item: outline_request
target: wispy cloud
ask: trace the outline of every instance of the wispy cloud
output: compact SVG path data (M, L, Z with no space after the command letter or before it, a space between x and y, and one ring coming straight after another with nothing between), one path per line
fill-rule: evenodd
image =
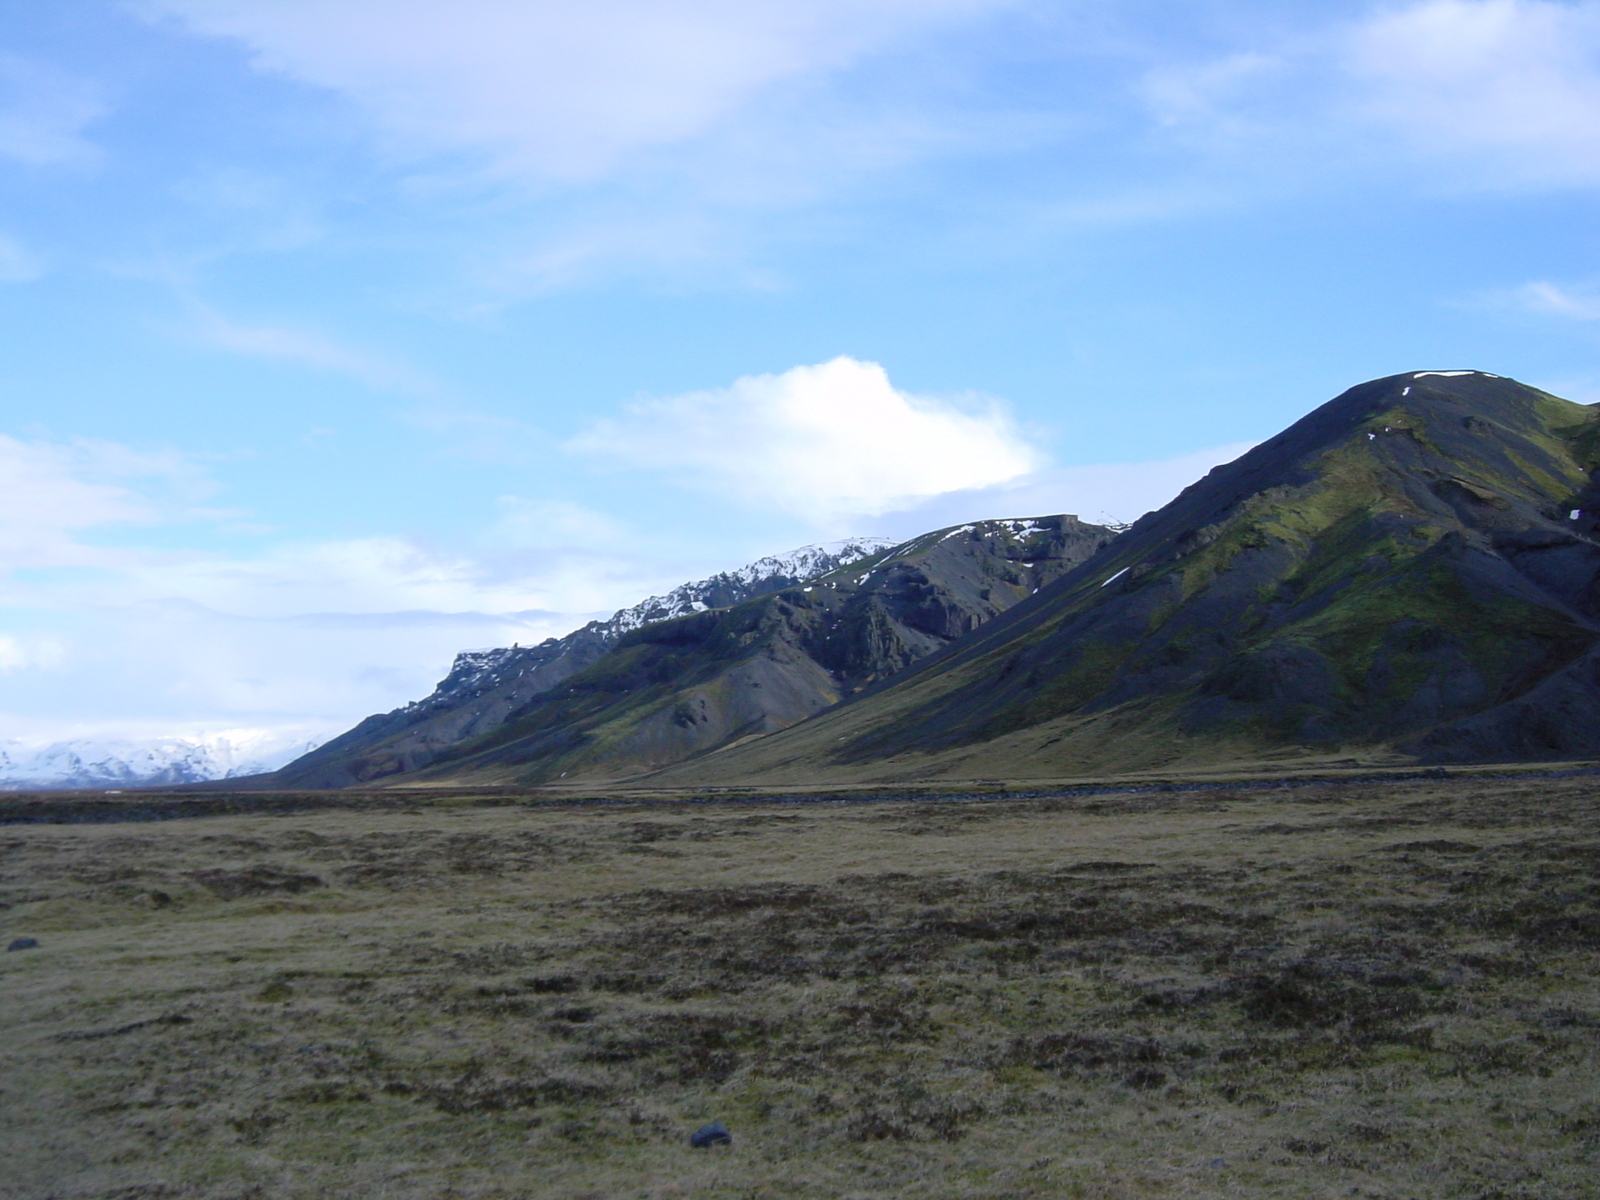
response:
M52 670L61 665L66 657L66 647L60 639L52 636L20 636L0 635L0 674L30 669Z
M682 484L825 524L846 513L869 514L890 511L914 498L1007 480L1037 467L1041 460L997 401L979 398L962 408L940 399L914 396L894 388L881 365L841 358L815 366L796 367L781 374L743 377L726 388L634 402L621 417L600 419L566 445L571 452L662 474Z
M541 429L515 417L479 412L457 405L435 403L419 406L400 414L400 419L408 425L438 435L436 452L445 456L496 465L528 466L548 457L555 448L555 440Z
M0 572L22 568L101 565L118 559L117 555L83 541L85 531L117 526L148 525L211 515L197 506L215 491L215 483L204 468L172 450L141 450L102 440L78 439L62 442L20 439L0 434Z
M597 277L643 273L723 286L762 288L770 276L750 264L752 248L770 236L769 214L828 202L861 183L952 155L998 153L1053 136L1059 117L1006 102L973 106L971 88L952 79L949 65L909 66L903 52L1028 0L774 0L757 5L711 0L595 0L586 4L530 4L512 0L327 0L264 5L246 0L143 0L136 9L191 34L230 39L248 48L256 67L340 98L349 123L403 179L398 186L419 211L471 210L479 232L460 229L465 295L427 301L459 315L493 311L531 295L590 283ZM901 54L888 86L858 86L877 56Z
M1149 69L1142 88L1152 115L1168 133L1245 172L1252 188L1291 174L1308 185L1343 176L1367 179L1381 169L1407 190L1541 188L1600 184L1600 5L1591 0L1415 0L1376 7L1354 20L1339 14L1260 44L1198 59L1168 58Z
M205 469L173 451L146 451L109 442L54 442L0 436L0 730L63 738L79 727L165 721L155 732L221 724L319 729L323 735L426 693L462 647L536 641L559 634L682 580L621 543L629 534L613 520L576 504L503 496L465 546L441 546L393 533L338 539L281 539L246 550L186 549L180 525L209 515L194 506L215 487Z
M566 181L595 177L641 149L693 140L774 83L840 68L862 56L923 30L1003 6L1004 0L770 0L761 4L729 4L711 0L591 0L583 5L530 4L509 0L460 0L446 7L430 0L288 0L268 5L245 0L145 0L144 12L177 18L198 33L244 41L261 67L345 94L366 113L397 149L420 154L467 151L488 156L500 171Z
M1477 156L1488 169L1479 183L1511 171L1517 183L1600 183L1600 5L1539 0L1426 0L1399 9L1385 10L1352 32L1345 59L1353 79L1366 86L1355 111L1396 131L1426 157Z
M26 283L41 277L46 269L43 261L36 255L30 252L14 239L0 234L0 282L11 283Z
M285 325L240 322L225 316L210 306L191 298L187 304L194 317L194 331L205 343L228 352L286 362L318 371L350 377L372 388L434 397L442 389L424 374L380 354L351 347L319 331Z
M499 515L488 535L491 540L504 545L528 548L573 548L623 545L631 538L631 532L616 518L575 502L560 500L534 500L506 494L497 499Z
M84 128L108 112L108 106L95 85L48 64L8 53L0 55L0 155L30 166L90 166L100 161L101 152L84 134Z
M422 302L457 314L480 314L540 293L636 274L753 290L774 285L768 248L787 239L830 236L830 206L950 168L978 181L977 163L1004 163L1014 191L963 186L963 200L937 218L957 258L973 243L1020 248L1114 224L1148 223L1379 179L1404 192L1567 187L1600 184L1600 0L1424 0L1287 7L1265 15L1233 0L1170 21L1143 6L1043 5L1020 0L781 0L759 5L703 0L598 0L581 6L474 0L443 6L432 0L144 0L137 8L174 29L244 45L257 67L342 99L352 127L382 148L419 212L472 211L482 230L456 233L458 281ZM274 203L270 181L225 172L200 190L227 203ZM300 339L292 348L305 361L337 357ZM1009 59L1031 35L1019 86ZM774 214L814 213L815 221L774 221ZM290 238L311 219L286 219Z
M1543 280L1528 282L1508 291L1489 296L1490 302L1536 313L1583 321L1600 320L1600 287L1593 285L1565 285Z

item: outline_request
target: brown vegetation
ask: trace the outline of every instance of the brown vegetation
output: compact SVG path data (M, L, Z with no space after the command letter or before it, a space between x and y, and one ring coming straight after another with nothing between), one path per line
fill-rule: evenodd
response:
M1589 1197L1600 1163L1600 779L1585 778L1367 783L1069 798L657 807L416 807L106 825L0 827L0 939L37 936L39 948L0 955L5 1007L0 1195L30 1200L287 1197L819 1197ZM732 1148L691 1151L686 1135L712 1118L728 1123Z

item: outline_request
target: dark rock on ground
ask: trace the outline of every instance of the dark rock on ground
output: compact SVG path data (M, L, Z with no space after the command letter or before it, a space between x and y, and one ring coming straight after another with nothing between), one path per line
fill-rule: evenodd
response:
M704 1125L695 1131L690 1137L690 1145L695 1148L705 1148L716 1145L732 1145L731 1135L722 1122L716 1121Z

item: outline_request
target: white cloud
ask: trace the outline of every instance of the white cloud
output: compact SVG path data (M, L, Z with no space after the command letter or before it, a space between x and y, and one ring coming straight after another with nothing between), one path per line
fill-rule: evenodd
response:
M924 218L983 244L1027 245L1108 222L1155 222L1248 199L1378 178L1402 192L1600 183L1600 0L1340 0L1332 5L1251 5L1235 0L1168 15L1156 7L1002 0L593 0L585 4L522 0L127 0L174 31L235 41L257 66L338 97L361 132L375 136L407 173L402 185L410 215L450 214L453 282L421 286L422 305L474 315L543 291L629 271L740 288L771 283L760 262L764 245L837 234L855 216L826 206L842 196L878 206L895 187ZM231 212L233 237L261 225L266 246L339 233L350 191L322 206L295 205L291 195L320 185L222 169L181 189L212 213ZM242 329L258 352L327 363L338 356L304 332ZM810 210L813 219L773 224L772 212ZM387 189L395 178L382 170L363 181ZM970 181L949 192L948 166ZM991 183L1016 178L1004 196Z
M0 54L0 155L31 166L88 165L98 161L100 151L82 135L83 128L108 111L95 86L50 66L12 54Z
M618 523L578 504L502 497L478 545L465 549L431 546L395 534L331 540L281 540L246 555L138 546L138 531L187 522L234 522L240 514L199 505L217 489L207 470L172 450L143 451L112 442L27 440L0 434L0 605L86 610L174 600L250 619L290 619L306 613L389 614L400 611L521 615L539 609L549 614L607 612L635 601L650 589L682 582L615 548L627 533Z
M925 530L980 519L1070 513L1092 523L1130 523L1145 513L1162 507L1214 467L1231 461L1256 444L1247 442L1217 446L1168 459L1141 463L1096 464L1051 468L994 486L953 492L892 515L888 520L879 522L889 536L912 536Z
M186 736L196 729L239 727L296 731L295 736L331 736L373 711L385 711L425 695L446 671L456 652L468 647L537 642L582 622L575 617L544 613L440 613L301 615L267 620L231 614L178 600L115 606L60 606L45 612L0 611L0 624L24 620L36 627L25 634L0 633L0 736L52 740L117 729L131 736Z
M172 524L219 516L195 505L215 487L206 472L173 451L142 451L108 442L53 442L0 436L0 736L49 741L119 730L145 737L238 727L268 731L282 738L332 735L370 712L386 710L426 694L461 649L553 637L682 581L677 570L616 548L628 531L577 504L502 498L479 543L466 549L431 546L395 534L351 539L282 541L245 553L173 548Z
M1143 80L1142 93L1158 123L1171 127L1202 125L1211 127L1213 132L1235 136L1253 131L1249 113L1239 101L1257 90L1281 84L1288 67L1286 55L1255 52L1239 52L1199 63L1167 64L1151 69Z
M503 465L528 466L538 462L553 449L553 439L540 429L520 419L434 402L397 415L405 424L437 434L436 452L447 456Z
M470 150L491 155L504 170L571 181L604 173L632 152L697 138L764 89L778 82L834 70L917 32L1010 3L1006 0L594 0L581 4L487 0L292 0L145 0L143 12L176 18L199 34L240 39L252 49L258 65L350 96L405 153Z
M0 635L0 674L32 669L52 670L62 663L66 655L66 647L60 639L52 637Z
M639 571L603 548L472 552L423 545L399 536L371 536L366 538L285 543L253 556L153 556L124 564L116 586L126 596L151 598L178 597L219 610L264 618L286 618L305 613L381 614L399 611L510 613L534 610L581 612L622 605L638 583Z
M940 400L910 395L893 388L882 366L843 357L819 365L797 367L781 374L742 377L731 387L633 403L622 418L599 420L568 443L568 450L667 475L686 485L722 495L732 504L770 508L826 525L846 514L870 515L904 507L907 501L957 489L986 486L1016 477L1040 465L1041 455L1026 443L998 401L984 401L969 412Z
M962 35L981 20L1034 0L694 0L457 0L125 0L130 6L181 34L232 39L259 70L281 74L326 94L306 96L322 124L338 123L378 149L377 171L362 180L424 219L447 213L458 281L420 289L413 302L458 316L487 313L531 295L608 275L641 272L710 286L766 287L771 273L750 264L760 243L803 232L797 224L775 231L768 214L819 204L934 161L1007 154L1059 138L1064 125L1082 122L985 87L986 55ZM350 188L298 219L271 180L226 173L184 188L235 241L254 246L247 205L259 201L284 209L286 237L302 229L339 236Z

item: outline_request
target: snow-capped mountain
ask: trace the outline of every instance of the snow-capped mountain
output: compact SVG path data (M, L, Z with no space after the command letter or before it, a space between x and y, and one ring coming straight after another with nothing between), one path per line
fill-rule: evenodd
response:
M543 694L602 657L619 638L645 625L731 605L797 585L892 549L896 543L881 538L859 537L765 557L743 567L679 586L663 596L654 596L566 635L533 645L465 651L457 655L449 673L429 696L385 714L376 714L288 766L276 779L294 786L340 786L351 781L346 764L381 743L384 751L410 771L432 761L442 749L497 727L537 695Z
M33 746L16 740L0 741L0 790L43 788L111 788L171 785L237 777L269 771L315 747L316 743L300 739L289 741L275 731L243 730L217 734L137 740L77 739Z
M619 637L646 624L732 604L809 579L884 550L893 544L882 539L856 538L829 544L808 546L677 587L664 596L654 596L558 639L548 639L539 645L468 651L458 655L449 674L428 698L367 721L405 726L495 688L506 693L501 703L479 718L491 724L508 708L596 658ZM149 738L85 737L46 744L0 739L0 790L43 788L114 788L174 785L265 774L318 749L319 741L277 730L238 729L215 733Z
M740 568L676 587L664 596L653 596L559 639L553 638L534 646L519 646L463 651L456 656L450 672L431 695L398 711L412 713L439 707L442 702L453 704L465 696L501 682L510 670L565 657L579 644L608 645L622 635L647 624L739 603L755 596L798 584L894 547L894 541L872 537L859 537L829 543L805 546L780 555L766 556Z
M599 626L606 637L614 638L643 625L714 608L727 607L757 594L800 583L893 547L896 543L887 539L864 537L805 547L784 554L765 557L733 571L721 573L697 582L682 584L666 595L652 597L618 612Z

